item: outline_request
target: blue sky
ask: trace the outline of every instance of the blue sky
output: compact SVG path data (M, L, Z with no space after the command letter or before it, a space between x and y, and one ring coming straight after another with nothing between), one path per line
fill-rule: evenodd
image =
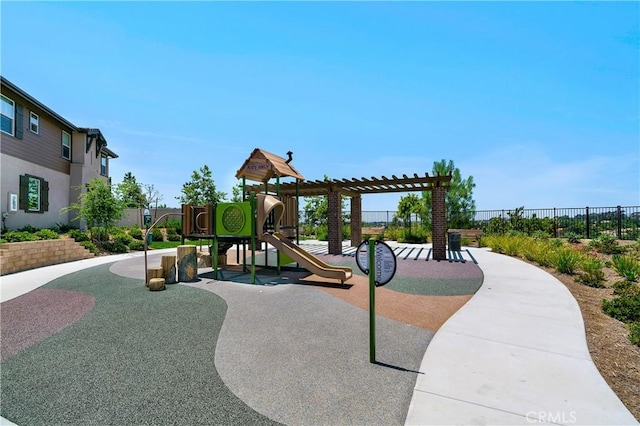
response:
M194 170L208 164L219 189L230 192L236 172L255 147L284 156L289 149L294 152L293 164L307 179L372 177L431 172L434 161L451 158L464 176L473 175L476 185L474 193L477 209L639 205L640 199L640 2L629 2L188 2L1 2L1 74L77 126L100 128L118 159L111 161L111 176L117 184L128 170L141 182L156 185L168 206L178 206L176 198ZM364 196L363 210L395 210L401 194Z

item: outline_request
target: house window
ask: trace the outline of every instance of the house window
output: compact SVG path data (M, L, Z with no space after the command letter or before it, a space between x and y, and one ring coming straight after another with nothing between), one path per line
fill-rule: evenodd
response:
M62 157L65 159L70 160L71 158L71 136L68 132L62 131Z
M104 154L101 155L100 166L100 172L102 176L107 176L107 156Z
M42 213L48 210L48 195L49 189L48 182L41 178L29 175L22 175L20 178L20 208L26 212L35 213Z
M15 102L5 96L1 96L1 131L8 134L13 136L15 128Z
M40 133L39 132L39 117L36 113L30 112L30 123L29 127L30 131L36 134Z

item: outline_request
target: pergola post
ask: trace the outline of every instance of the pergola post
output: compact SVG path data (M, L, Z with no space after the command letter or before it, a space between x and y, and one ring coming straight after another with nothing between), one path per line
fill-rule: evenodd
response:
M328 197L328 253L338 255L342 254L342 225L341 196L340 192L331 188Z
M350 215L351 214L350 220L351 242L351 247L357 247L360 243L362 239L362 228L361 224L362 216L362 199L361 195L356 195L351 197Z
M432 229L433 251L433 258L438 261L442 260L446 260L446 232L447 228L445 200L446 187L444 187L438 182L432 189Z

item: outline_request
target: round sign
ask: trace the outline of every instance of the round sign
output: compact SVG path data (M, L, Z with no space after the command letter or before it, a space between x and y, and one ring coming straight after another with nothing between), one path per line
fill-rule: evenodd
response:
M386 284L392 279L395 274L397 266L397 261L392 249L386 243L379 241L375 241L374 245L375 255L374 266L375 276L374 280L376 286L382 286ZM369 274L369 245L368 241L363 241L358 247L356 253L356 263L360 270L365 274Z

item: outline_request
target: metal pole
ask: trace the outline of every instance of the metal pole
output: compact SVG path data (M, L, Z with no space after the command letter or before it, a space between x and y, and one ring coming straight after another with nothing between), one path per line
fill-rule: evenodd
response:
M618 205L617 208L617 237L618 239L622 239L622 227L621 229L622 215L621 206Z
M376 363L375 315L375 239L370 238L368 248L369 289L369 308L370 316L369 320L370 330L370 363Z
M586 209L586 213L585 217L586 221L586 238L589 239L590 237L590 223L589 212L589 208L587 205Z
M256 279L255 274L255 261L256 239L256 216L255 218L256 210L255 193L252 192L250 199L252 215L251 220L251 274L252 284L255 284Z

